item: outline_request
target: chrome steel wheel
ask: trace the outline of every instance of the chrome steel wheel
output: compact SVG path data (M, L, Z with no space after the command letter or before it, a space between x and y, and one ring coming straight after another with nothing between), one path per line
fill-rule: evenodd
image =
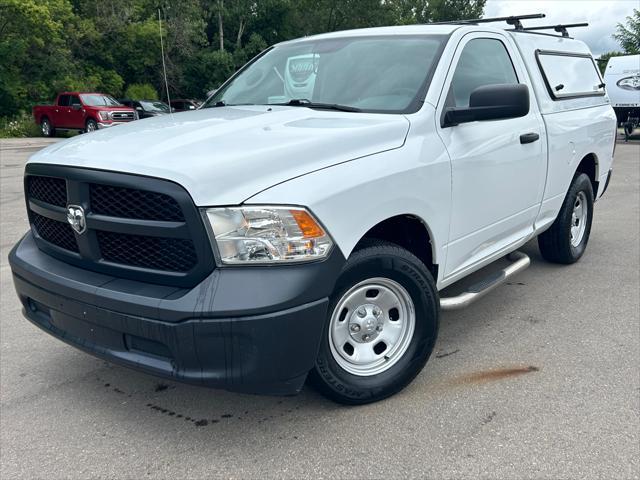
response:
M353 375L370 376L379 374L389 369L403 356L411 342L415 328L415 311L413 301L405 288L394 280L379 277L368 279L357 284L344 293L336 305L330 320L329 331L329 343L333 357L340 367Z
M41 131L43 135L43 136L49 137L51 133L51 126L48 120L47 121L46 119L41 122Z
M588 215L588 205L585 193L581 190L577 195L574 203L571 221L570 236L571 234L571 245L574 247L578 247L582 241L586 230Z
M86 131L88 132L92 132L97 130L97 124L93 121L88 121L86 127Z

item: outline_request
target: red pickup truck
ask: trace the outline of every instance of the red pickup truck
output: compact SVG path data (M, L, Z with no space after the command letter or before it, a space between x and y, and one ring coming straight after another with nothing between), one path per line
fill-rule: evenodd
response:
M40 125L43 136L54 136L57 130L63 131L76 130L83 132L90 132L102 128L109 127L137 119L137 115L134 109L122 105L110 95L99 93L63 92L57 95L55 105L41 105L33 107L33 114L36 124Z

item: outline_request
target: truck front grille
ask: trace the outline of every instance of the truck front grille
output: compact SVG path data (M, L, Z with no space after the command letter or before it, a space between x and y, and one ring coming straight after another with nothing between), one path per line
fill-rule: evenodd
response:
M104 259L111 262L158 270L179 272L191 270L197 264L197 258L193 243L189 240L172 238L163 238L123 234L105 231L97 231L98 242Z
M113 111L115 112L111 112L111 118L115 121L130 121L134 120L134 113L132 112L127 112Z
M66 207L67 202L66 189L66 184L65 179L49 177L34 176L29 178L27 191L30 198L53 205L62 207Z
M122 277L175 286L193 286L214 269L214 263L208 236L198 210L185 190L173 182L147 177L69 167L29 164L26 171L25 184L30 220L36 241L40 249L61 260L92 270ZM83 207L87 229L79 235L67 221L67 205Z
M125 218L131 218L147 220L176 221L184 221L184 216L180 207L174 198L160 193L98 184L90 184L90 190L91 206L94 213Z
M64 223L45 217L32 211L31 216L33 226L40 237L44 240L65 250L77 253L78 247L73 229L68 223Z

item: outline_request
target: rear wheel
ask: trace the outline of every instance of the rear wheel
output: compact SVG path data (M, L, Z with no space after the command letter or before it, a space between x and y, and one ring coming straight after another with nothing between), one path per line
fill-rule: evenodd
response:
M340 403L363 404L383 399L403 389L421 370L432 352L437 335L439 316L439 302L436 287L430 273L422 262L409 252L391 243L375 242L355 252L348 261L339 278L330 303L329 314L315 367L310 376L312 383L326 396Z
M41 120L41 131L44 137L51 137L55 135L55 130L51 124L50 120L46 117Z
M85 131L88 133L98 130L98 125L96 121L92 119L88 119L86 123L86 127Z
M625 141L626 139L627 141L632 134L633 132L633 124L632 122L628 122L624 124Z
M538 244L543 257L547 260L555 263L570 264L576 262L583 254L588 243L593 216L594 193L591 181L585 173L577 173L573 180L558 216L550 228L538 237Z

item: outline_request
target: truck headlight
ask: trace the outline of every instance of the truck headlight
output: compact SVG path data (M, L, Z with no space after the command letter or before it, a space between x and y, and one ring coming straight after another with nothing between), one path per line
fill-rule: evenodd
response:
M100 111L98 112L101 120L107 120L110 118L109 113L110 112L104 111Z
M326 258L334 243L323 228L306 209L298 207L264 206L249 206L245 207L211 208L205 210L222 263L227 264L255 264L308 261Z

